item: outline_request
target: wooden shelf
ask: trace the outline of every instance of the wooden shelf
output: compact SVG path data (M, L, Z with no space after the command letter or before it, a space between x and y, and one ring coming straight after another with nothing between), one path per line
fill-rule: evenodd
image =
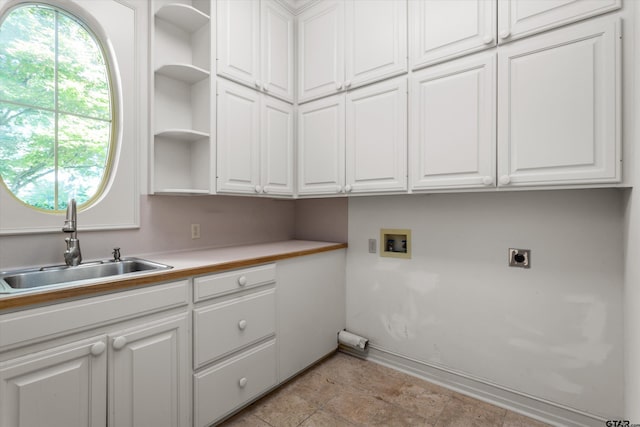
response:
M208 23L210 19L208 15L189 5L183 4L175 3L165 5L156 12L156 17L157 17L173 24L185 31L189 33L195 32Z

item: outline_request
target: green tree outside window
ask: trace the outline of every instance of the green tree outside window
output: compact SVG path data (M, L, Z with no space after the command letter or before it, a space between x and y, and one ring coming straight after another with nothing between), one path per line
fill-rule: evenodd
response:
M66 209L67 201L73 196L80 205L91 202L101 191L107 176L112 147L112 97L107 65L103 51L92 32L76 18L63 10L40 4L27 4L11 9L0 22L0 177L6 187L23 203L43 210L58 211Z

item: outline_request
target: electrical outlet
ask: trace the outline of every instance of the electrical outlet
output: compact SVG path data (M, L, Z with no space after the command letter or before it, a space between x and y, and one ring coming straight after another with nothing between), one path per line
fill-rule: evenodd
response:
M376 239L369 239L368 242L368 249L369 253L376 253L377 244Z
M200 224L191 224L191 238L194 239L199 239L200 237Z
M509 267L531 268L530 262L531 252L529 249L521 249L509 248Z

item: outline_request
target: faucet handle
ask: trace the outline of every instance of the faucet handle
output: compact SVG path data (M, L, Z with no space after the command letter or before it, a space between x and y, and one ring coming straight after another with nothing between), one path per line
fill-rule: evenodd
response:
M114 248L112 254L114 258L113 257L113 261L121 261L121 259L120 248L118 247L116 248Z

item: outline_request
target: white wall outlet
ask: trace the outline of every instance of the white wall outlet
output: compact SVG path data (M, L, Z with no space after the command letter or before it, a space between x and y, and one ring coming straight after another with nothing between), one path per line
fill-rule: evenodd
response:
M199 239L200 237L200 224L191 224L191 238L194 239Z

